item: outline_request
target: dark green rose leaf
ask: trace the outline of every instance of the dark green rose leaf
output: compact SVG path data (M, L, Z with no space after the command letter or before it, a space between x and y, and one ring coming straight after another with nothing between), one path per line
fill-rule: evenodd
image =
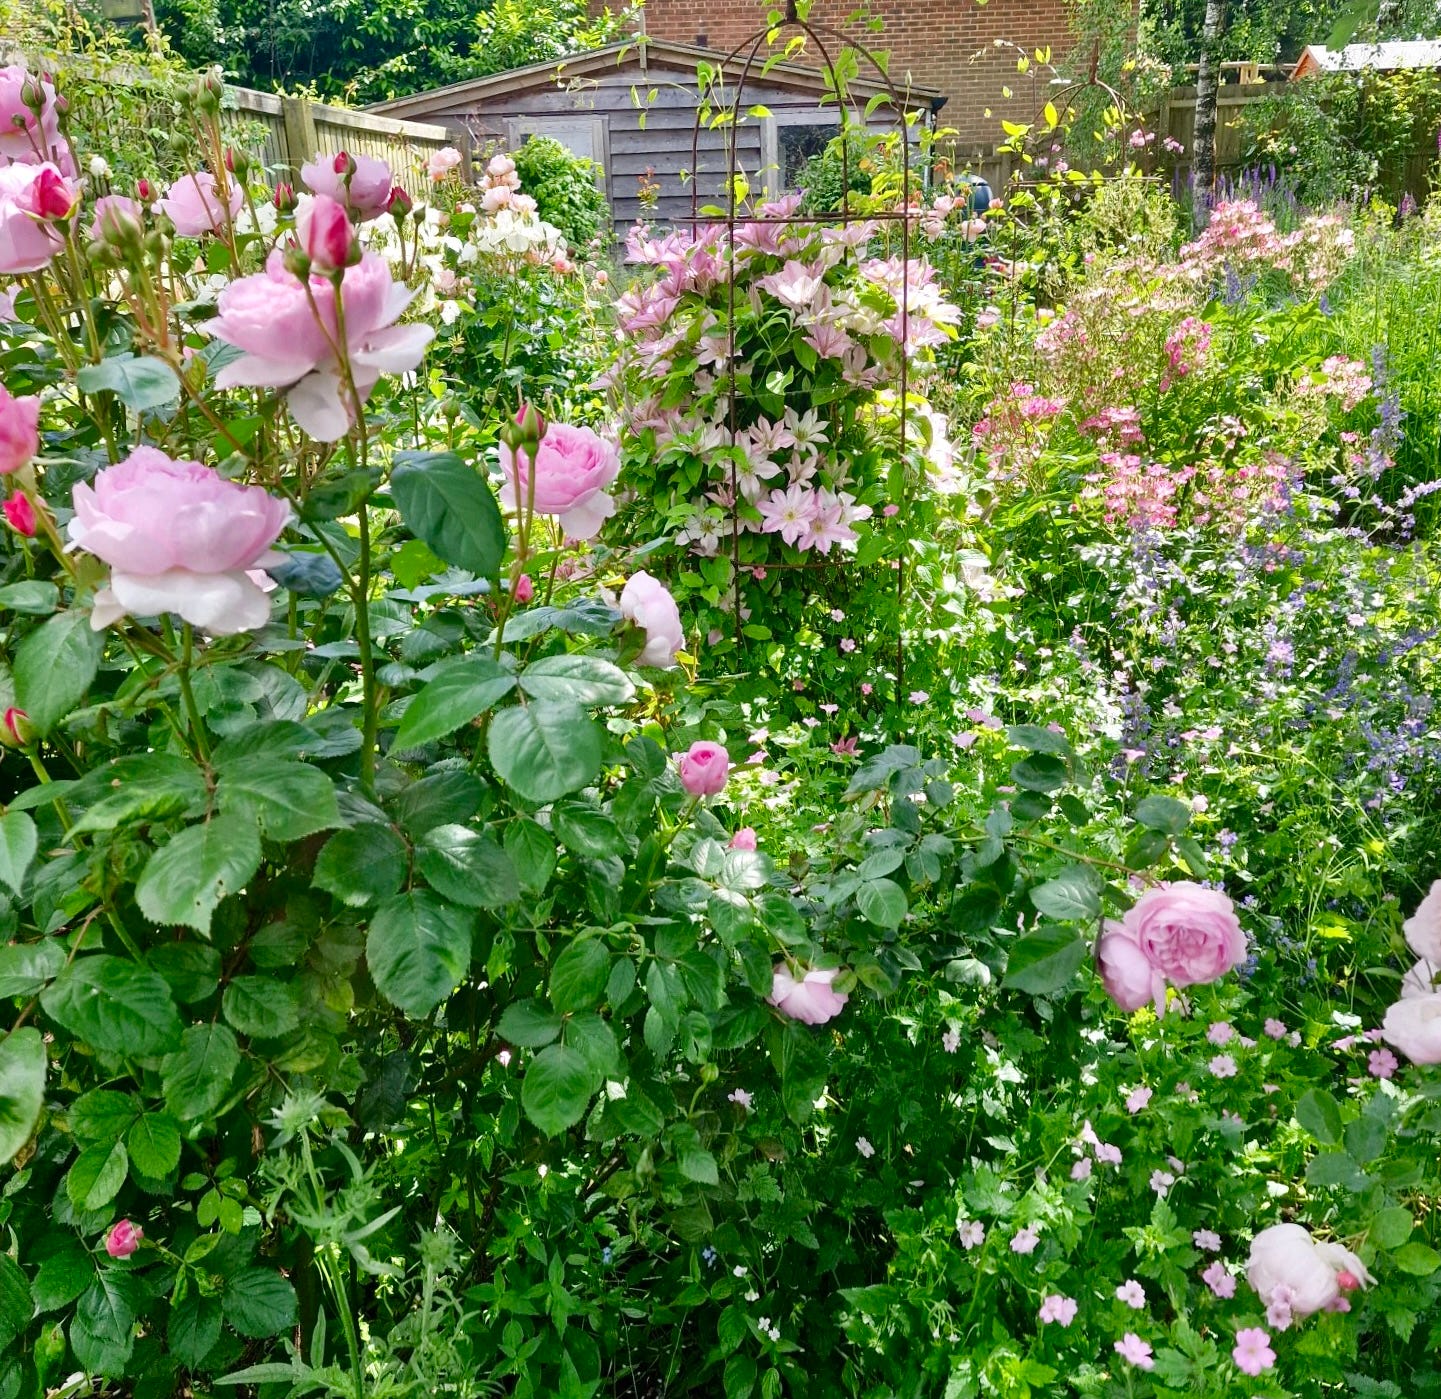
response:
M177 1047L181 1036L180 1020L167 983L157 973L112 955L82 956L63 971L40 998L45 1013L81 1041L106 1052L144 1058L166 1053Z

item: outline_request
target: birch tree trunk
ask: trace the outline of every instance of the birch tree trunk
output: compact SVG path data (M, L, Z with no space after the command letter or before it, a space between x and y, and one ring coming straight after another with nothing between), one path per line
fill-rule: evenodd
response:
M1198 232L1209 222L1215 175L1215 139L1219 90L1219 53L1226 20L1226 0L1207 0L1197 74L1195 119L1192 152L1193 198L1193 224Z

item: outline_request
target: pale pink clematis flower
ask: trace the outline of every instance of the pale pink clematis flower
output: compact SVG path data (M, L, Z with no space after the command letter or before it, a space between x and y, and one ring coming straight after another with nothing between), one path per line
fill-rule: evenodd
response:
M810 970L798 981L785 963L777 963L773 970L773 986L768 1001L788 1017L810 1025L824 1024L840 1013L848 999L848 994L834 991L832 984L839 973L838 969Z

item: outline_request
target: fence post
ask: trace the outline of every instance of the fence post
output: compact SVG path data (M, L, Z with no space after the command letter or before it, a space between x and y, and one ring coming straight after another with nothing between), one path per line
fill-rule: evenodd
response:
M315 125L309 101L303 98L282 97L283 136L285 147L285 162L294 178L299 179L301 166L319 152Z
M448 143L458 150L461 156L460 174L463 182L468 185L473 182L472 153L472 143L469 129L462 125L446 127L446 136Z

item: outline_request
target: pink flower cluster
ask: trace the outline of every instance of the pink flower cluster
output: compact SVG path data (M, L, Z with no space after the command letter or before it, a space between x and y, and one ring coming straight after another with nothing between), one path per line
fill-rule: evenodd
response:
M1187 880L1156 886L1141 897L1119 922L1107 920L1096 948L1097 966L1106 991L1121 1009L1131 1013L1152 1002L1158 1014L1165 1014L1167 984L1180 988L1215 981L1246 959L1246 940L1228 896Z
M1329 356L1322 364L1319 371L1320 378L1304 379L1297 387L1299 393L1337 399L1345 412L1351 412L1372 393L1374 385L1371 375L1364 364L1344 356Z
M1280 271L1320 292L1335 279L1354 249L1354 235L1344 219L1336 215L1308 216L1295 231L1281 235L1273 219L1252 200L1218 202L1203 233L1180 250L1180 272L1194 280L1208 279L1228 266L1234 270Z
M1205 360L1209 352L1212 334L1212 325L1194 316L1186 316L1165 340L1167 368L1160 381L1160 392L1165 393L1176 380L1187 377Z
M508 209L515 213L526 215L534 214L538 208L533 197L520 193L520 181L514 161L504 153L496 153L488 163L481 184L482 193L481 208L488 213L495 213L502 209Z

